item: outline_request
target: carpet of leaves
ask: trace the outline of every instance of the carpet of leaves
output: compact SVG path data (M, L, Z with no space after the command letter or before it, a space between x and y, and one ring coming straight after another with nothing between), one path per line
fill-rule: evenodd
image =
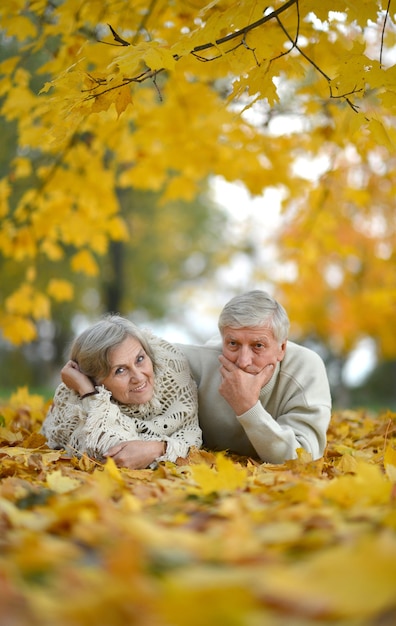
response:
M119 470L111 460L102 466L87 458L69 458L61 451L49 450L39 430L48 405L40 396L29 394L28 389L21 389L0 404L0 625L7 626L311 626L329 624L348 626L393 626L396 622L396 414L389 411L374 415L363 410L334 413L328 436L328 447L324 458L314 462L302 451L298 459L278 466L204 450L192 450L189 458L174 464L166 463L154 470Z

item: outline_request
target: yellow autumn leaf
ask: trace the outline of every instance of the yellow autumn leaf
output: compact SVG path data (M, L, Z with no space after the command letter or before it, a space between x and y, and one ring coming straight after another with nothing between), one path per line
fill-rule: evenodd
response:
M30 410L37 411L44 410L45 406L45 403L42 395L30 392L27 386L23 386L18 388L10 397L9 402L9 406L15 409L22 406Z
M366 537L349 544L336 546L317 554L294 566L275 568L263 577L264 596L272 597L272 603L287 607L301 614L345 618L354 618L383 611L393 606L396 589L396 541L393 536L385 534L378 537Z
M33 341L37 336L37 328L31 320L21 315L11 314L13 315L1 315L0 320L3 337L15 345L19 345Z
M108 224L108 232L112 239L118 241L128 241L129 237L127 226L125 222L122 218L117 216L110 220Z
M154 42L155 45L148 46L147 49L143 54L143 58L147 66L152 70L157 70L161 69L174 70L176 62L172 52L168 49Z
M0 182L0 219L6 216L8 212L8 199L11 193L11 189L8 180L3 178Z
M19 289L6 299L5 308L8 313L15 315L21 315L26 316L30 315L35 319L48 319L50 313L49 298L34 288L32 285L26 283L21 285Z
M87 250L81 250L72 257L71 262L71 266L74 271L83 273L89 276L95 276L98 274L99 270L98 266L92 254Z
M47 293L58 302L63 302L72 300L74 296L74 286L70 282L70 281L58 279L51 279L48 284L47 289Z
M100 469L98 468L94 471L93 477L95 484L102 495L106 497L110 497L118 490L125 485L123 477L119 469L112 458L108 458L105 463Z
M13 458L18 458L19 462L22 463L27 464L30 457L32 453L32 451L24 447L16 446L5 448L0 448L0 454ZM3 439L15 444L15 441L21 441L22 437L20 433L18 433L19 437L18 437L12 438L13 433L10 433L10 437ZM5 436L5 433L1 433L1 434Z
M368 124L370 130L373 135L374 139L381 145L385 147L391 152L395 152L395 145L392 141L383 123L376 119L371 119Z
M14 169L14 174L16 178L20 178L29 176L32 172L32 164L30 160L26 158L19 157L13 160L12 164Z
M126 85L115 92L114 102L117 113L118 118L120 117L121 113L123 113L129 104L132 104L132 100L131 93L129 85Z
M386 474L392 483L396 483L396 449L390 445L388 445L385 452L384 459L384 463Z
M45 239L40 246L43 253L52 261L57 261L64 257L64 252L60 245L57 244L53 241L49 239Z
M173 177L167 185L161 201L163 203L168 202L172 200L179 199L183 199L187 201L192 200L195 196L197 192L197 185L195 181L190 179L186 177Z
M29 17L19 14L14 14L12 18L13 19L5 20L3 16L2 27L6 32L9 37L13 36L22 41L29 38L33 38L37 36L37 29L32 21Z
M18 63L18 56L14 56L5 60L0 63L0 75L11 75Z
M10 444L14 444L17 442L21 442L22 438L21 433L15 433L3 427L0 427L0 440L4 442L8 442ZM17 449L14 447L12 448L0 448L0 454L11 456L13 456L13 451Z
M65 494L75 490L81 485L80 481L74 478L71 478L62 474L61 470L56 470L52 472L47 472L46 481L49 488L53 491L60 494Z
M24 530L30 533L36 533L43 532L48 525L50 517L50 515L39 515L34 512L21 510L12 502L3 498L0 498L0 512L3 518L7 520L10 525L15 529Z
M194 481L198 486L201 493L206 494L221 491L231 491L235 489L242 488L246 485L247 475L247 470L234 464L232 460L219 453L216 457L216 467L211 467L205 464L199 464L191 466L191 473Z
M14 232L14 236L12 240L12 244L13 254L14 259L19 262L35 258L37 251L37 244L36 240L34 236L34 232L28 227L23 226Z
M110 457L106 459L106 462L104 466L104 475L107 475L113 480L119 484L121 485L125 484L120 471L113 459Z
M388 503L391 495L391 485L378 466L367 463L359 460L356 465L355 475L346 475L336 478L324 487L324 495L328 498L338 503L342 506L349 507L355 505L363 505L378 503Z

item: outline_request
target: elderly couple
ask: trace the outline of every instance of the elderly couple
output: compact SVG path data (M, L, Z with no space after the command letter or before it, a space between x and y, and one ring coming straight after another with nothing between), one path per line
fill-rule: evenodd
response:
M58 387L42 428L50 447L62 448L75 455L85 454L102 461L109 456L120 466L136 469L156 466L159 461L175 461L179 457L186 457L191 446L228 451L274 464L297 457L297 448L304 448L315 460L323 455L331 411L329 384L323 362L316 353L288 340L289 320L284 308L265 292L256 290L237 296L226 304L219 317L220 338L201 346L173 345L136 327L130 320L114 315L108 316L83 332L73 343L69 360L61 371L62 382Z

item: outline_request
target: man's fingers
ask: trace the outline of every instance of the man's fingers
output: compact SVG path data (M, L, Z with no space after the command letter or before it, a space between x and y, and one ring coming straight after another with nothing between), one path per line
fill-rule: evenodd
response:
M221 369L223 369L226 371L232 371L232 369L236 367L235 364L234 364L225 357L223 355L219 355L219 361L221 365Z

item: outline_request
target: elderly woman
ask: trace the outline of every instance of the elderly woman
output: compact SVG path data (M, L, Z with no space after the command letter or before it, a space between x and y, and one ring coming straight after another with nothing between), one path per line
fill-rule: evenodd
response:
M85 453L99 461L111 456L118 465L136 469L150 467L163 460L175 461L179 457L186 457L191 446L201 447L202 437L198 421L197 394L196 385L192 378L187 360L179 349L163 340L137 328L132 322L114 314L105 318L83 332L72 344L70 359L61 371L62 382L56 390L52 404L41 429L51 448L64 448L70 453L80 455Z

